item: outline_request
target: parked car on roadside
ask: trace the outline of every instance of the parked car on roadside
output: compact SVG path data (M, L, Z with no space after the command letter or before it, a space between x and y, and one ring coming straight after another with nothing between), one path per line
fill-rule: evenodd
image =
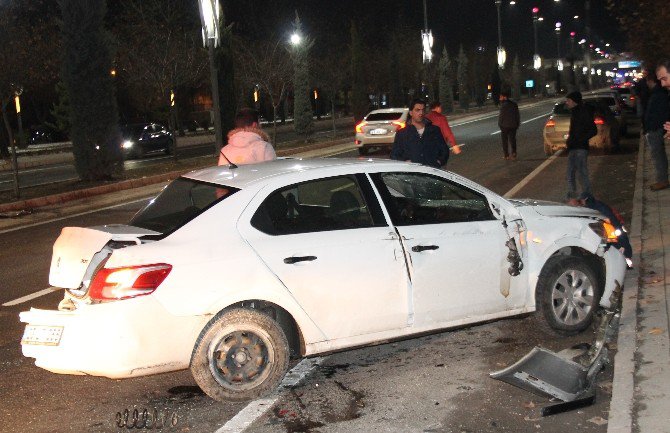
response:
M23 354L49 372L125 378L190 368L199 387L216 400L246 400L272 392L287 370L290 357L308 356L537 311L537 324L567 335L588 329L599 306L608 306L611 292L622 284L627 266L622 254L610 245L617 240L614 227L599 213L587 208L530 200L508 200L457 174L417 164L387 160L327 159L280 159L260 164L214 167L190 172L170 183L126 224L64 228L53 246L49 283L67 291L57 310L32 309L19 314L26 327L21 341Z
M635 114L637 110L637 97L634 92L633 88L630 86L613 86L611 90L615 91L623 103L621 108L630 114Z
M612 142L613 136L611 128L617 128L619 136L625 134L627 130L627 118L620 110L614 98L609 94L592 94L583 96L583 103L590 106L594 113L594 122L597 128L597 135L589 139L589 148L607 151L612 150ZM560 149L566 148L570 124L570 110L563 100L555 104L551 115L546 122L543 129L544 149L546 155L551 155Z
M160 124L154 123L137 123L133 124L124 125L121 130L123 139L121 145L123 154L126 159L135 158L142 158L149 154L161 152L169 155L172 150L174 138L168 128Z
M388 148L389 152L393 144L396 132L405 127L408 117L409 110L406 108L388 108L371 111L360 123L355 126L355 144L358 149L360 155L367 155L370 149L378 147Z

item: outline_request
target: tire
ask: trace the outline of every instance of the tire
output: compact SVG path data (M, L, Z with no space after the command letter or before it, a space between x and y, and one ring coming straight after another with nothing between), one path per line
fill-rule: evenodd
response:
M196 382L205 393L216 401L245 401L267 395L277 387L288 369L289 355L289 348L286 336L278 324L267 315L255 310L245 309L232 309L223 311L214 317L202 331L195 345L191 358L190 369Z
M544 151L546 156L551 156L553 153L552 147L546 143L544 145Z
M570 256L558 256L549 259L539 276L536 295L537 315L542 316L546 325L554 331L563 335L572 335L587 329L591 324L599 303L599 299L602 292L595 271L582 259Z
M359 155L362 156L367 156L368 154L368 149L365 147L359 147L358 150Z

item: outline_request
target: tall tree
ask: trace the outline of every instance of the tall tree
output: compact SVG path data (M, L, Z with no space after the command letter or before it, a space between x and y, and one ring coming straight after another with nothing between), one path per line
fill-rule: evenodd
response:
M219 103L221 115L221 122L224 138L228 132L234 128L234 121L235 115L238 109L235 78L235 65L234 40L232 30L232 25L226 26L224 13L222 9L220 17L219 28L221 29L219 46L215 51L218 81L219 87Z
M459 50L458 63L457 79L458 83L459 95L459 105L461 109L468 110L470 102L469 85L468 81L469 77L468 72L468 59L466 55L462 45L461 45Z
M316 67L319 72L315 77L315 84L326 93L326 96L330 103L331 116L333 131L335 135L336 129L335 121L336 115L335 106L339 93L345 90L347 84L350 80L350 69L341 66L348 63L348 54L346 49L334 49L335 52L342 52L342 56L334 56L328 53L316 61Z
M351 106L355 122L361 121L367 113L369 108L369 99L365 84L364 69L364 55L362 42L358 30L357 26L352 20L350 29L351 41L351 82L352 89Z
M294 94L294 129L298 135L307 138L312 133L313 125L313 112L310 99L309 64L309 52L313 45L313 39L303 36L302 25L296 11L296 16L293 24L294 34L299 35L301 39L299 43L294 44L291 50L294 67L294 78L293 82Z
M118 115L113 82L110 72L112 68L112 58L110 37L104 27L106 8L106 0L57 0L62 12L61 30L63 41L63 63L62 78L69 96L71 109L71 136L76 169L81 180L106 180L123 172L123 163L120 148L121 139L118 124Z
M389 77L390 85L389 102L390 106L395 107L404 106L406 103L402 90L401 73L401 69L399 39L398 35L394 32L392 35L391 42L389 49Z
M119 41L119 57L117 74L120 81L126 84L132 101L145 118L167 117L171 91L178 93L177 102L181 100L180 94L190 87L199 84L206 76L208 64L207 52L202 46L201 28L196 8L179 0L122 0L123 11L118 20L116 31ZM225 49L221 47L217 49L219 53Z
M439 63L439 97L443 110L447 113L453 112L453 106L454 104L452 74L451 70L453 66L448 54L446 47L443 48L441 59Z

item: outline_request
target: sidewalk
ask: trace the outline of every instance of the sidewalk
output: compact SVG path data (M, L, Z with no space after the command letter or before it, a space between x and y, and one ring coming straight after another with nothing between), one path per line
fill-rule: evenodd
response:
M635 269L629 272L626 278L621 321L617 344L617 353L614 360L614 379L608 426L608 433L653 433L670 432L670 360L669 309L670 295L668 285L670 274L670 189L652 193L648 187L654 180L654 169L645 145L642 140L639 148L631 232Z

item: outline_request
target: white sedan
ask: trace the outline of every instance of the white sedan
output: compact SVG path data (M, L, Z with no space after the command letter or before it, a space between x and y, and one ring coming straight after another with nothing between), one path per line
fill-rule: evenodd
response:
M576 333L590 326L598 305L607 306L611 291L623 282L626 266L623 255L610 244L616 240L613 229L597 211L533 200L507 200L469 180L452 173L410 163L383 160L285 159L256 165L214 167L192 172L172 182L126 225L64 228L53 249L49 283L67 290L58 310L30 310L19 315L27 325L21 342L24 355L36 359L36 365L53 372L124 378L190 368L199 386L216 400L248 400L271 392L285 375L290 357L309 356L477 322L538 311L538 321L561 333Z

